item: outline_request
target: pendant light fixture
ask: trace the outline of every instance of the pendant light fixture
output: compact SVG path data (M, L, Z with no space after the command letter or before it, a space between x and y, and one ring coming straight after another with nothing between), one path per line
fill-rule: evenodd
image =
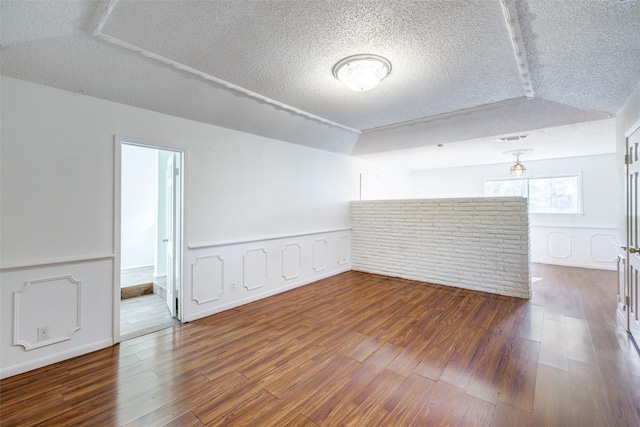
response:
M523 164L519 162L519 156L520 155L516 156L516 162L510 169L510 174L514 176L521 176L526 172L526 168Z
M516 163L511 166L510 170L510 174L518 177L524 175L526 171L526 167L520 162L519 157L524 154L533 151L532 149L521 149L519 150L512 150L504 152L504 154L512 155L516 157Z
M333 75L351 89L357 91L365 91L375 88L391 71L391 63L386 59L378 55L364 54L347 57L338 62L333 69Z

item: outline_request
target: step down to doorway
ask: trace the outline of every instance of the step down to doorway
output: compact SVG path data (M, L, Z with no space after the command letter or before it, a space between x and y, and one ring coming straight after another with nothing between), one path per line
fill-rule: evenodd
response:
M154 293L154 283L147 283L121 288L121 300L132 298Z

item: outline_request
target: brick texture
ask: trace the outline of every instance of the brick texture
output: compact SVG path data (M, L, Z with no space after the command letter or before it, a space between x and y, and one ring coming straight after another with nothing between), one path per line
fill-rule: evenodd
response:
M352 231L352 270L367 272L529 299L531 295L529 267L530 262L528 208L527 199L519 197L493 198L359 201L351 202L350 210Z

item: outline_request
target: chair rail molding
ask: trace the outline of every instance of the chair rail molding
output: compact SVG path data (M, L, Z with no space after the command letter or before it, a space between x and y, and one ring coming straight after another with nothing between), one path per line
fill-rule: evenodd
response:
M114 253L109 254L97 255L88 257L86 256L82 256L54 259L35 261L30 261L20 262L13 264L9 264L0 266L0 271L9 270L26 269L67 264L73 264L81 262L88 262L106 260L116 258Z

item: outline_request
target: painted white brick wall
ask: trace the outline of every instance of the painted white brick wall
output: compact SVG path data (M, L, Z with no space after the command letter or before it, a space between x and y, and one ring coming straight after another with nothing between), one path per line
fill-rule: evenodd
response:
M531 297L529 266L530 262L528 204L527 199L519 197L492 198L351 201L351 233L352 266L354 270L524 298Z

